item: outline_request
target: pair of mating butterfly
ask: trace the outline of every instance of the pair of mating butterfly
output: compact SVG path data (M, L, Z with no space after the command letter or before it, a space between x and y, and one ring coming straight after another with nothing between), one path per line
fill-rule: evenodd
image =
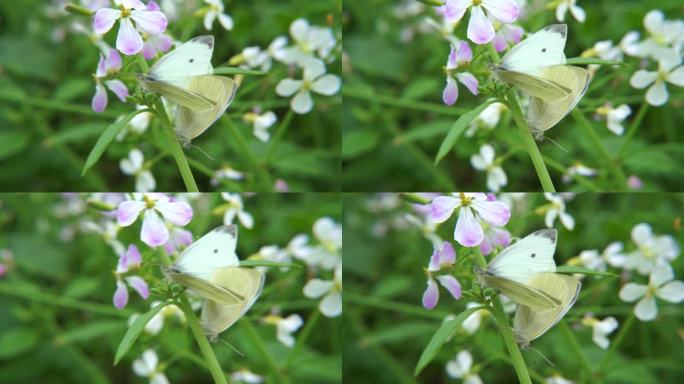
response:
M175 118L175 130L180 139L187 142L201 134L213 124L226 110L235 96L236 86L234 81L228 77L212 75L213 69L211 62L214 44L214 36L207 35L193 38L165 55L152 66L148 74L138 76L144 88L160 94L179 106Z
M567 35L567 24L555 24L546 27L528 37L509 51L502 59L500 64L491 66L494 75L500 80L514 86L530 96L526 117L532 128L536 133L540 134L554 126L574 108L587 90L590 80L590 74L583 68L567 65L564 51Z

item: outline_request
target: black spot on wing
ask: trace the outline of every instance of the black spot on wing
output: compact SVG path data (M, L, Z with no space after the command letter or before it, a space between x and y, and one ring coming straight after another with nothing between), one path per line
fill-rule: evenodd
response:
M213 253L214 251L214 254L216 254L218 253L218 249L214 249Z
M192 58L188 60L190 61L188 62L193 63L194 61L194 59Z
M531 258L535 258L536 254L534 253L532 253L531 256Z
M544 48L540 51L542 52L546 52L546 50L548 49Z

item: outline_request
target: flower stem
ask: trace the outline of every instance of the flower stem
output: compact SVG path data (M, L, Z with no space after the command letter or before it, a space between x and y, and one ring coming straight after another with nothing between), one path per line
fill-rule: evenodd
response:
M274 359L271 355L263 341L254 327L249 320L243 318L240 322L240 326L247 334L253 344L258 350L266 364L269 368L272 374L273 382L277 383L282 382L286 383L288 380L281 373Z
M154 104L157 117L161 120L163 128L167 141L168 146L176 162L182 177L183 181L188 192L199 192L198 188L196 184L191 170L182 148L176 136L161 99L157 99Z
M214 381L217 384L227 384L226 378L218 362L211 346L200 325L199 321L190 304L184 292L179 295L179 306L184 313L187 319L187 321L204 357L205 361Z
M264 162L268 164L270 161L280 140L287 129L292 119L293 115L293 111L289 108L288 111L278 128L273 138L271 139L270 144L264 157Z
M304 328L298 336L296 343L288 355L286 362L286 366L289 368L294 359L301 349L304 344L311 333L313 329L318 322L321 316L320 310L316 309L313 314L308 320Z
M649 104L644 100L641 105L639 109L635 118L630 125L625 136L625 140L619 150L618 155L621 159L623 157L628 146L639 127L649 108Z
M602 371L610 359L610 358L619 347L627 334L631 328L634 322L635 318L634 312L632 311L627 319L620 329L617 335L611 344L610 348L601 361L598 368L598 372Z
M523 139L523 143L530 157L541 184L544 192L555 192L555 188L552 182L542 156L537 146L534 138L523 116L513 88L511 88L507 93L508 106L512 112L514 120L519 129Z
M575 354L578 358L584 370L585 370L590 378L592 374L592 369L591 364L585 354L582 350L580 345L570 328L565 321L560 321L558 325L561 331L566 339L570 345Z

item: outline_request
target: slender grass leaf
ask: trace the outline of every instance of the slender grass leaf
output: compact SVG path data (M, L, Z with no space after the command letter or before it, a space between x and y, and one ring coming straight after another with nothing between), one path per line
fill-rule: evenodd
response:
M266 260L244 260L240 262L240 266L243 267L264 266L269 267L287 267L302 268L302 266L297 264L290 263L278 262Z
M595 275L602 276L617 277L619 276L613 273L598 271L586 268L574 266L560 266L556 268L556 272L561 273L579 273L587 275Z
M573 65L579 64L580 65L592 64L605 65L625 65L625 63L618 61L606 60L602 59L594 58L574 57L576 58L570 58L566 60L566 64Z
M445 321L435 333L423 351L416 366L413 376L417 376L422 370L437 354L445 342L452 337L462 322L472 314L479 310L485 309L488 307L481 306L477 307L471 308L462 312L453 319Z
M38 334L35 330L28 328L17 328L13 329L3 329L3 333L0 337L0 359L8 359L19 355L35 347L39 342Z
M17 131L17 132L9 131L11 132L4 132L0 133L0 159L10 157L23 152L29 144L31 140L29 133Z
M146 324L158 313L166 306L170 303L169 302L165 302L158 305L142 315L138 316L128 329L117 349L114 361L114 365L116 365L132 346L135 341L143 330Z
M270 73L268 72L252 70L242 68L232 67L218 67L214 69L213 73L218 75L221 74L233 75L234 74L253 75L260 76L269 75Z
M81 343L101 338L114 332L117 332L121 329L126 327L126 323L119 320L108 320L79 325L55 336L54 341L55 345L60 346L72 343L79 342Z
M467 127L472 120L479 115L484 109L495 101L494 99L489 99L471 111L459 117L457 121L452 126L440 147L437 155L435 159L435 165L437 165L444 156L451 150Z
M119 132L130 122L133 117L142 112L149 112L149 109L140 109L132 112L126 115L126 116L107 127L100 137L91 151L84 165L81 176L84 176L88 171L100 158L106 149Z

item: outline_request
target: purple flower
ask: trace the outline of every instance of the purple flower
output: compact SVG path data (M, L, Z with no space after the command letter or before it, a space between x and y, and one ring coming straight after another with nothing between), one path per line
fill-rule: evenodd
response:
M143 223L141 233L141 240L148 245L152 247L156 247L164 244L169 240L169 230L159 214L166 220L177 226L184 226L189 223L192 218L193 214L192 208L186 202L171 201L167 195L155 193L157 194L136 194L137 199L125 201L118 206L117 215L117 221L120 226L129 226L134 223L140 214L144 213Z
M456 101L458 97L458 88L456 80L451 73L464 63L469 63L472 59L472 51L467 42L463 41L459 43L458 48L452 45L450 53L447 60L446 71L447 78L445 87L442 95L443 101L446 105L453 105ZM477 95L479 82L475 76L468 72L455 73L456 78L469 89L472 94Z
M467 37L476 44L484 44L488 43L494 39L495 33L494 27L489 17L503 23L511 23L517 19L520 11L519 6L514 0L482 0L478 1L468 0L446 0L446 4L443 6L442 11L446 20L451 23L455 23L461 20L465 14L467 8L472 7L467 30Z
M155 57L158 52L167 52L173 44L173 39L169 36L165 34L150 35L144 43L142 50L143 55L145 59L149 60Z
M422 303L425 308L429 310L434 308L437 304L439 300L439 291L437 283L435 279L457 300L461 297L461 288L460 284L456 278L449 274L442 274L433 278L433 274L443 269L451 268L455 262L456 258L456 254L452 245L448 242L444 242L440 248L435 247L428 266L427 271L428 278L427 287L423 295Z
M473 247L481 244L484 239L484 232L479 220L482 220L491 225L499 227L504 226L508 221L510 217L510 209L506 204L500 201L490 201L485 193L455 193L451 196L441 196L434 199L431 203L431 210L428 216L436 223L440 223L448 220L457 208L461 208L459 214L454 233L454 239L460 244L466 247Z
M506 247L510 244L511 240L511 235L506 229L493 226L487 225L484 230L484 237L483 241L479 245L481 252L485 255L489 255L497 246Z
M497 52L501 52L505 50L509 44L513 45L518 43L521 39L524 31L521 27L515 25L509 24L500 24L491 43L493 45Z
M179 250L188 246L193 242L193 236L191 232L185 229L172 227L170 230L170 235L168 241L164 244L164 248L167 254L171 254L175 253Z
M101 53L96 72L95 78L96 82L96 91L93 97L91 105L93 110L98 113L103 111L106 107L108 102L106 90L100 79L107 76L118 72L122 66L122 61L120 56L116 50L111 49L106 58ZM118 98L124 103L129 94L128 89L122 81L116 80L105 80L104 85L117 95Z
M143 43L142 38L136 27L146 33L151 35L155 35L165 31L167 24L167 20L165 15L161 11L155 10L149 10L143 2L139 0L114 0L115 4L121 9L104 8L100 9L95 13L93 21L93 28L96 33L100 34L104 34L110 30L114 25L116 20L120 20L120 25L117 37L116 46L118 50L127 55L134 55L140 52L143 48Z
M149 298L149 287L143 278L134 275L125 277L121 277L132 269L139 268L142 259L138 248L134 245L129 245L128 249L120 255L116 272L117 280L116 284L117 288L113 296L113 303L116 308L121 309L125 307L128 301L128 286L132 287L143 299Z

